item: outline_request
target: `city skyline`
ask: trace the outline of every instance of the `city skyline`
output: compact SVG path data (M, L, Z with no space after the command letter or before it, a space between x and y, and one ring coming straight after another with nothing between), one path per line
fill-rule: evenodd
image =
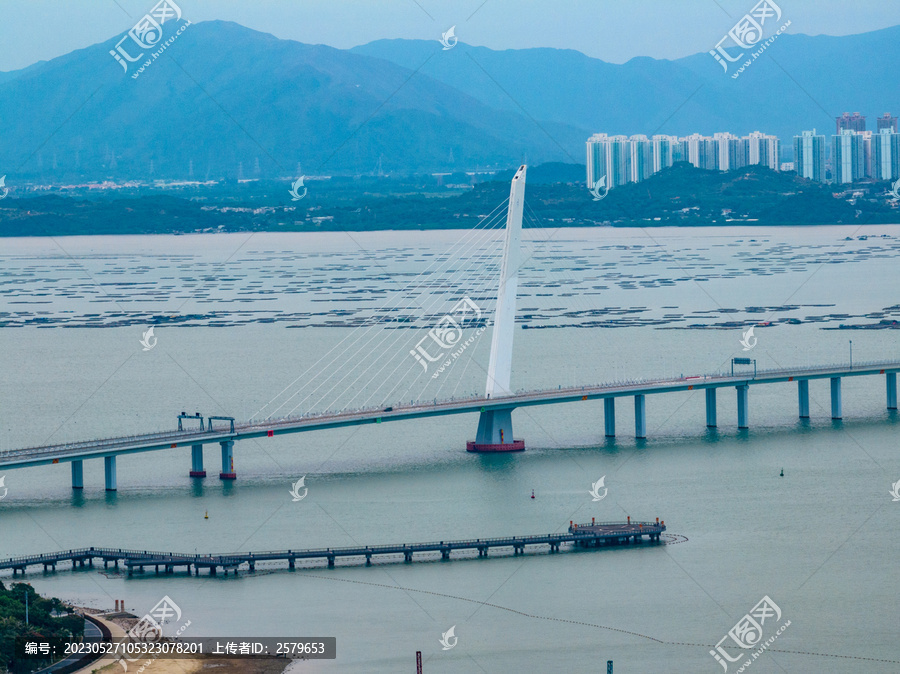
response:
M609 189L631 182L639 182L679 161L685 161L700 169L728 171L751 165L763 165L775 171L796 170L799 176L815 181L847 184L870 178L874 180L892 180L900 178L900 133L896 132L897 117L887 113L878 118L878 131L865 130L865 115L844 113L835 119L839 131L828 140L824 134L817 133L816 129L804 130L793 136L793 153L789 159L783 155L779 136L755 131L740 137L728 132L717 132L711 135L695 133L684 136L657 134L653 136L595 133L586 142L586 183L590 189L602 178Z

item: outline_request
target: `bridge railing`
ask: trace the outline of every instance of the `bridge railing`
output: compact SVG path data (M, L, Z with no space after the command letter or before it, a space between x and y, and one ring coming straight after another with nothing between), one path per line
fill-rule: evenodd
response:
M771 368L757 370L755 376L720 371L715 373L664 378L642 378L553 389L543 389L519 390L509 396L488 399L476 394L460 397L410 404L394 403L392 412L423 410L438 407L451 408L465 406L474 401L489 403L504 400L515 401L558 393L563 395L621 390L642 386L664 385L694 380L727 382L778 376L790 376L799 377L849 369L848 362L802 368ZM174 430L40 446L36 446L0 452L0 461L21 456L36 456L62 454L80 449L103 450L123 449L129 445L171 440L180 443L187 441L201 441L208 438L223 436L222 431ZM385 414L383 406L373 406L349 411L337 411L308 412L299 416L289 416L275 419L257 420L235 424L235 433L260 432L286 426L293 426L305 420L313 421L327 419L344 420L369 416L379 413ZM856 361L853 370L879 369L900 370L900 361Z
M35 555L28 555L4 559L0 560L0 565L14 565L20 563L38 563L64 560L73 558L90 556L97 557L107 556L111 557L128 558L134 556L155 554L151 551L92 547L66 550L53 553L43 553Z
M181 440L223 435L221 431L180 431L174 430L126 436L119 436L95 440L87 440L53 445L35 446L14 450L8 450L0 454L0 458L10 456L15 456L22 453L34 454L39 453L49 453L68 450L84 449L122 445L138 442L177 437Z

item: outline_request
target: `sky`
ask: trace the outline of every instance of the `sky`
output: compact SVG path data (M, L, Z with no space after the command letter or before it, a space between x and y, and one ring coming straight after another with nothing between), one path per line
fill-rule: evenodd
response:
M757 3L753 0L175 0L190 21L227 20L286 39L346 48L385 38L437 39L452 25L461 42L497 49L538 47L571 48L612 63L622 63L634 57L677 58L710 50L735 23ZM0 25L0 71L16 70L108 39L127 30L156 4L156 0L3 0L4 21ZM900 24L900 3L889 0L774 0L793 24L787 32L836 35L860 33Z

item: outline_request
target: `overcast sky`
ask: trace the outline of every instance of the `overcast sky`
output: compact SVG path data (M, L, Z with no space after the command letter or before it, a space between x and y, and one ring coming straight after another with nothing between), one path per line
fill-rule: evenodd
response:
M282 38L346 48L383 38L436 39L453 24L460 41L496 49L538 47L570 48L618 64L636 56L676 58L711 49L736 21L756 4L755 0L174 0L183 9L183 17L194 22L217 19L229 20ZM3 20L0 24L0 70L13 70L94 44L127 30L156 4L156 0L3 0ZM842 35L865 32L900 24L900 2L886 0L775 0L792 24L789 33Z

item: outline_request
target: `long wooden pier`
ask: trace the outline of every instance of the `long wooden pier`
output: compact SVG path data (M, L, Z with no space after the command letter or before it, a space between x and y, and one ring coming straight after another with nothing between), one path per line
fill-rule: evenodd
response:
M412 562L415 554L440 552L442 560L450 560L452 552L477 550L479 557L487 557L489 550L500 548L512 549L514 555L524 554L526 547L548 546L552 554L566 548L593 548L612 545L637 544L644 542L659 543L660 536L666 529L664 522L632 522L629 517L628 522L613 522L577 524L571 522L568 532L537 535L387 545L213 554L193 554L93 547L12 558L0 561L0 570L12 570L14 576L20 572L25 573L29 567L42 566L44 571L55 570L59 563L71 563L73 568L93 566L94 560L101 560L107 569L111 563L116 569L122 563L130 575L135 572L143 573L149 567L172 574L178 567L200 576L201 568L214 576L220 568L227 576L229 571L237 572L244 567L253 573L258 562L286 561L289 569L294 569L297 560L325 560L330 569L338 558L365 558L366 566L371 565L372 557L403 554L404 562Z

